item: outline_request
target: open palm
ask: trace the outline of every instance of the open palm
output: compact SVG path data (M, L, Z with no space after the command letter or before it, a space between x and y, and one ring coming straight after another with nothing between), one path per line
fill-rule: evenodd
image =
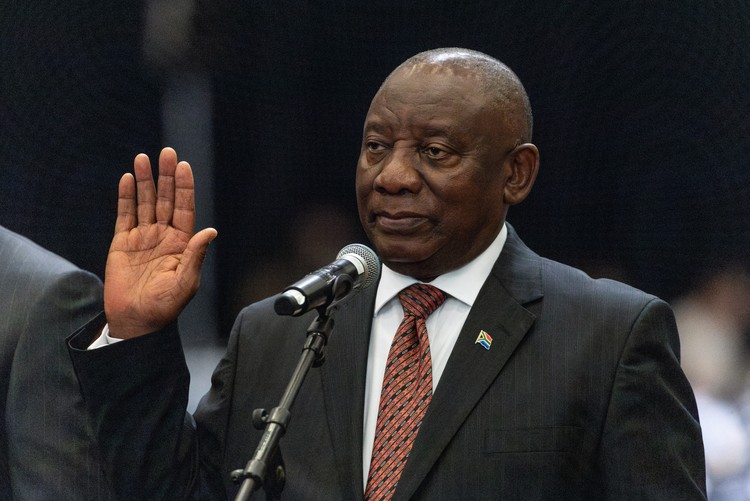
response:
M130 338L156 331L174 321L196 292L200 282L200 270L209 244L217 234L215 229L209 227L193 235L195 221L194 184L191 168L186 162L177 162L176 152L166 147L159 156L158 190L155 186L148 157L141 153L134 160L135 177L127 173L121 178L118 190L118 211L114 237L109 251L105 275L104 303L111 336L121 338Z

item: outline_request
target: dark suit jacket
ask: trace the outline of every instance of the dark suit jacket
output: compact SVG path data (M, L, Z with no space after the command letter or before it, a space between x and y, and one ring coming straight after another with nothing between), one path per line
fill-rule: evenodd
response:
M670 308L659 299L613 281L595 280L572 268L541 258L529 250L511 228L507 243L469 314L436 390L393 499L492 499L515 500L554 499L692 500L705 498L702 440L693 395L678 363L678 337ZM188 379L175 329L91 352L82 352L100 323L76 335L71 353L117 488L124 498L175 496L182 487L197 487L200 497L222 497L230 470L245 466L260 436L251 423L252 409L275 407L299 356L313 314L298 319L274 315L270 299L246 308L237 319L226 354L214 373L212 387L196 411L197 435L183 424ZM288 479L284 494L289 499L362 500L362 431L366 360L375 291L372 287L338 306L324 365L311 371L293 408L290 426L281 443ZM482 329L495 339L489 351L474 342Z
M68 262L7 229L0 227L0 418L0 499L35 500L108 500L106 484L96 452L92 433L65 342L70 330L79 328L98 313L102 308L101 283L94 275L81 271Z

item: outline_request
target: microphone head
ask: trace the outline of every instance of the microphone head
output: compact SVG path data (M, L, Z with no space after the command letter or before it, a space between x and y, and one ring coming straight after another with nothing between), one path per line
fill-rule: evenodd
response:
M361 244L350 244L341 249L337 256L337 259L346 258L347 255L351 255L354 259L358 259L364 266L365 271L361 280L357 281L359 289L364 289L377 282L380 272L380 262L378 257L373 250L366 246Z

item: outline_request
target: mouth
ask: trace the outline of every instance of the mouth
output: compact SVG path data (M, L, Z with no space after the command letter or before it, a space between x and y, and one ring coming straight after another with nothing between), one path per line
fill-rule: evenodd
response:
M372 219L376 228L384 232L389 233L405 234L412 233L429 220L427 216L410 212L400 212L392 213L383 211L381 212L375 212Z

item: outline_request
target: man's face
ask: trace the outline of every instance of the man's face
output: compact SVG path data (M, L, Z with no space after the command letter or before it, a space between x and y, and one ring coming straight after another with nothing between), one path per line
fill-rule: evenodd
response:
M510 170L506 160L517 139L506 137L502 112L486 98L476 80L432 65L420 68L401 69L391 76L374 98L366 118L356 178L357 199L361 223L383 262L396 271L423 280L428 280L466 264L485 250L498 234L506 212L503 193Z

